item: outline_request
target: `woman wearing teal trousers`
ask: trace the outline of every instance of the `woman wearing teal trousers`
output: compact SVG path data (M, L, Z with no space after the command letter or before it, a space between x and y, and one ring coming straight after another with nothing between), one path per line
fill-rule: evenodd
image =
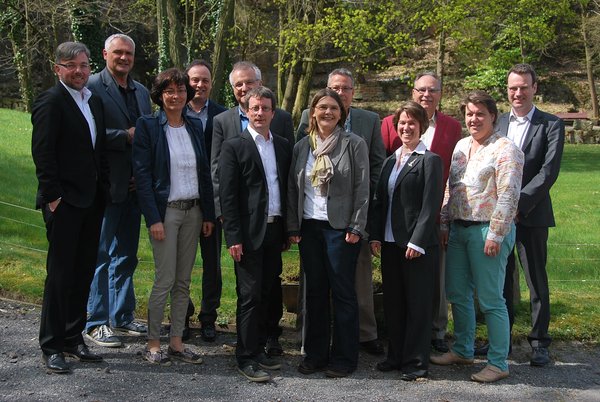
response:
M507 138L494 133L494 126L498 113L495 101L483 91L474 91L460 104L470 136L459 141L454 150L441 214L442 234L442 246L447 246L446 267L446 293L452 308L456 341L450 351L442 355L431 356L431 362L438 365L461 364L472 364L474 355L475 315L473 296L476 289L480 308L485 317L489 339L488 364L479 372L471 376L472 380L480 382L493 382L509 376L507 360L509 344L509 322L503 292L506 262L515 242L515 227L514 223L521 185L523 162L523 153Z

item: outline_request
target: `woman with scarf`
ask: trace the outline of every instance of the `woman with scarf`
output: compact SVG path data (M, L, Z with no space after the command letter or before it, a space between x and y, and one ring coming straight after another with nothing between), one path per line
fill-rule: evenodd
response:
M294 148L288 184L288 202L287 225L290 242L298 244L305 274L306 298L306 313L305 358L298 367L299 373L310 374L324 370L327 377L346 377L356 369L358 359L359 339L358 308L354 285L356 264L360 248L359 240L366 235L365 228L367 218L369 197L369 171L368 148L363 139L352 133L344 131L346 113L339 95L331 89L324 89L317 92L312 100L309 114L310 120L306 137L299 141ZM332 336L330 336L330 293L334 311Z

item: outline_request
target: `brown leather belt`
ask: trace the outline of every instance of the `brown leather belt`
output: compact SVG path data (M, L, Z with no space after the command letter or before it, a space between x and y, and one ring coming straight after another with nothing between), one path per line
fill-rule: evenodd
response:
M200 200L198 199L192 199L190 200L179 200L171 201L167 202L167 207L173 208L181 210L188 210L200 204Z

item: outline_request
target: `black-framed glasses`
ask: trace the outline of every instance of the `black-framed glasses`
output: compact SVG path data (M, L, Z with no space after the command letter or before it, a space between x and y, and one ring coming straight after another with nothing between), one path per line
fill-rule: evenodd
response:
M90 68L90 64L88 63L83 63L79 64L73 63L64 63L66 64L60 63L56 63L54 64L62 67L70 71L75 71L76 69L85 70L89 70Z

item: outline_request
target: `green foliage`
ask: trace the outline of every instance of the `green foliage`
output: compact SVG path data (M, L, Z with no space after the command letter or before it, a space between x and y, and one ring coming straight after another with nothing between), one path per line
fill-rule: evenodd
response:
M464 90L476 90L474 89L484 90L497 99L501 99L505 98L506 74L510 67L519 61L520 54L520 50L518 49L505 50L501 49L496 51L476 68L475 73L466 77L464 83Z
M102 52L104 47L103 36L99 20L100 15L96 8L94 3L76 4L71 10L71 30L75 40L86 44L91 53L90 62L92 73L100 71L104 67Z

